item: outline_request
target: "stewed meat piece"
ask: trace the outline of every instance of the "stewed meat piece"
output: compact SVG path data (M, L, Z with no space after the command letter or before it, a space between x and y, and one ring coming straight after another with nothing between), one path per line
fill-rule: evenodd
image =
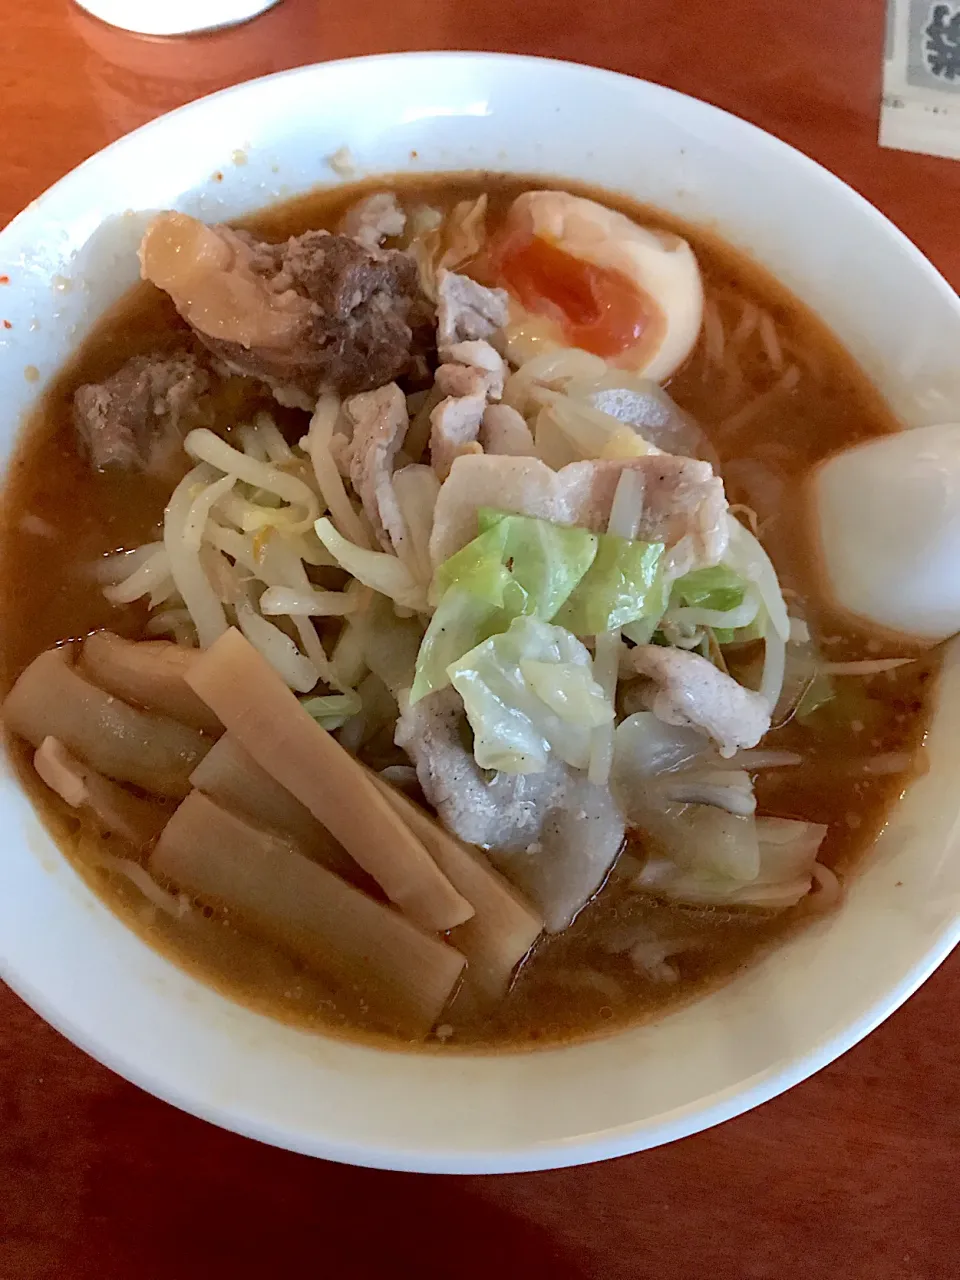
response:
M311 231L280 244L261 243L248 233L222 226L210 227L182 213L164 213L149 226L140 249L143 275L165 290L206 347L233 371L266 381L281 402L311 408L322 391L351 394L375 389L405 373L415 355L414 325L422 324L424 306L414 262L405 252L367 247L350 236Z
M184 352L170 356L156 355L131 357L117 372L101 383L84 385L75 392L73 411L74 423L80 442L96 469L123 469L163 475L176 463L185 431L202 422L201 398L210 388L211 377L194 355Z

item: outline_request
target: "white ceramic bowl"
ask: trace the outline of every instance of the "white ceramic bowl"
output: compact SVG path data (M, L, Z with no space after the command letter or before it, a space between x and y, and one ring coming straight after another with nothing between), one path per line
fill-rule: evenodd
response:
M657 1023L577 1047L520 1055L436 1056L377 1051L295 1031L233 1004L161 958L121 924L81 882L46 833L4 764L0 787L0 959L3 977L45 1018L84 1049L146 1090L215 1123L278 1145L337 1160L408 1170L459 1172L515 1171L578 1163L643 1149L701 1130L771 1098L838 1056L890 1014L934 970L960 938L960 858L957 848L959 746L948 727L960 704L960 662L950 653L930 745L932 770L904 799L841 912L800 935L727 987ZM869 204L809 159L734 117L657 86L575 65L503 56L422 54L358 60L295 70L219 93L151 124L90 159L30 206L0 236L0 315L14 326L0 331L0 456L8 458L21 421L54 371L136 275L135 247L149 211L175 206L207 219L229 218L337 178L325 159L347 145L361 173L479 169L566 176L599 184L713 226L770 268L825 319L883 390L907 426L960 419L960 300L918 251Z

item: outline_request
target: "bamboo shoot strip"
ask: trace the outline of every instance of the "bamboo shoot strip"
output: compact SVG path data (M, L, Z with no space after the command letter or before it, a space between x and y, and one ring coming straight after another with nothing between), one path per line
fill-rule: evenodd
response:
M152 794L180 798L190 792L189 776L208 749L211 741L196 731L169 718L133 708L120 699L88 683L70 665L70 655L67 649L52 649L38 656L21 675L3 703L3 720L10 731L21 736L37 749L48 735L57 739L73 754L110 779L131 783Z
M199 657L198 651L163 640L134 642L107 631L92 633L85 641L77 667L78 673L103 690L136 705L165 714L182 723L216 736L222 733L222 726L210 710L185 683L184 673Z
M373 888L373 883L333 838L327 830L300 802L253 759L231 734L223 734L190 777L195 787L221 806L294 839L307 855L354 883L361 876Z
M465 963L462 955L439 939L426 934L391 908L377 903L301 853L293 841L257 827L219 807L195 790L174 813L149 860L150 872L212 905L226 908L239 925L293 953L337 983L344 1004L392 1030L420 1039L431 1029L447 1003Z
M488 864L480 851L473 850L452 836L415 803L379 779L374 780L398 814L421 841L453 884L475 907L475 916L451 932L450 940L467 959L467 969L455 1002L454 1015L464 1012L466 1006L489 1009L506 995L512 973L541 933L544 923L534 909Z
M473 916L473 906L455 890L422 845L401 821L360 764L312 719L268 663L237 630L231 628L206 651L184 678L258 764L300 801L412 921L433 932L445 932Z

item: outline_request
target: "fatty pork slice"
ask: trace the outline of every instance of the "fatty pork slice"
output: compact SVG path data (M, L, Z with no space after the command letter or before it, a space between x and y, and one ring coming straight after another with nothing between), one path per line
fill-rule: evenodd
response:
M695 568L719 563L727 544L726 502L722 482L706 461L657 454L633 459L573 462L557 472L536 458L482 455L457 458L439 492L429 550L435 568L477 535L477 509L486 506L597 531L606 530L617 485L625 466L634 470L642 481L642 515L636 536L639 540L666 544L671 578Z
M445 688L403 709L397 725L396 740L413 761L424 795L437 812L445 827L460 839L483 848L490 860L539 910L548 933L563 930L600 887L621 848L624 835L624 821L607 788L592 785L583 774L553 760L542 773L516 774L497 772L490 776L480 769L464 741L466 721L461 700L454 690Z
M482 448L477 441L487 401L482 391L477 394L469 394L457 397L449 396L440 402L430 413L430 457L433 468L441 483L448 477L453 464L459 457L482 453Z
M386 238L401 236L406 226L406 216L394 193L384 190L365 197L349 208L342 218L337 230L340 235L351 237L370 250L376 250Z
M204 224L186 214L171 212L160 214L149 226L139 249L143 276L165 290L202 343L232 371L266 381L280 401L312 410L319 394L330 389L345 395L371 390L395 379L410 366L415 344L411 320L420 323L423 303L414 261L402 251L369 248L352 237L313 230L280 244L263 243L245 231Z
M490 404L485 408L478 436L478 442L486 454L503 455L519 457L530 457L534 455L535 445L532 434L523 417L516 409L504 404Z
M398 549L406 532L405 522L395 493L392 478L396 456L402 446L409 423L405 397L394 382L375 390L357 395L344 402L344 413L352 428L352 435L340 452L340 459L382 546L389 551Z
M445 480L455 459L463 454L480 453L484 450L478 441L488 401L498 401L502 395L507 371L506 362L486 340L461 341L439 349L442 362L435 375L435 385L446 396L431 412L430 452L432 465L439 479Z
M651 682L645 701L655 716L665 724L694 728L714 739L723 757L733 756L738 749L755 747L770 727L770 706L763 696L744 687L698 654L680 649L653 645L642 645L629 650L625 659L639 675L648 677Z
M437 315L437 344L440 349L462 342L489 339L507 323L509 311L507 292L502 289L492 289L482 285L467 276L441 269L437 277L438 300Z

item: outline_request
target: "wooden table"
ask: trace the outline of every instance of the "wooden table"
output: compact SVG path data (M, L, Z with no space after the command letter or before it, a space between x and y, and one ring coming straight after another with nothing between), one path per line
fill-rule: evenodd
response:
M600 1166L508 1178L430 1178L343 1168L263 1147L185 1116L110 1074L52 1031L10 993L0 988L0 1280L262 1280L290 1276L483 1278L643 1280L923 1280L960 1276L960 1033L960 959L957 955L881 1030L817 1077L743 1118L667 1148ZM960 164L877 149L883 15L881 0L355 0L347 4L292 0L243 28L188 42L149 42L104 28L62 0L6 0L0 82L0 217L3 222L68 169L124 132L183 102L233 82L300 63L371 52L430 47L509 50L587 61L668 84L738 113L803 149L855 186L897 222L953 281L960 285Z

